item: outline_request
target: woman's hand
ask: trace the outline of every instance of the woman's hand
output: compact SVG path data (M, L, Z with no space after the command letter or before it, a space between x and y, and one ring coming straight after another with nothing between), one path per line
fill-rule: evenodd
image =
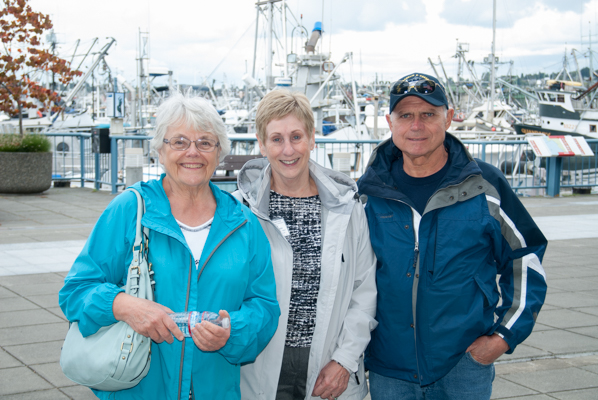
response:
M201 324L196 324L191 330L193 340L197 347L203 351L208 351L212 352L221 349L226 343L230 335L230 326L226 329L207 321L202 321ZM221 319L228 318L230 319L228 312L224 310L220 310L219 313Z
M316 381L312 394L312 396L319 396L323 399L334 399L338 397L346 390L350 376L350 372L334 360L331 360L321 371Z
M138 333L151 339L158 344L164 341L168 343L173 343L173 336L182 341L185 337L176 324L167 314L173 312L169 308L155 302L144 299L137 298L124 293L119 293L115 298L113 304L113 313L116 319L125 322Z

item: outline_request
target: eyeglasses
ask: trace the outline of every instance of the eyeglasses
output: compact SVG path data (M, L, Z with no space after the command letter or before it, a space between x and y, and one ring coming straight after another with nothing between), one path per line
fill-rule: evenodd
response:
M391 94L396 95L403 95L409 92L413 87L416 91L421 94L430 94L434 92L437 86L436 82L426 79L422 79L417 81L410 81L404 80L394 86L391 91Z
M197 150L203 152L213 152L216 148L220 146L220 143L209 139L201 139L194 141L188 139L184 137L180 137L178 138L164 139L163 142L169 144L172 149L178 151L185 151L190 147L191 143L195 143Z

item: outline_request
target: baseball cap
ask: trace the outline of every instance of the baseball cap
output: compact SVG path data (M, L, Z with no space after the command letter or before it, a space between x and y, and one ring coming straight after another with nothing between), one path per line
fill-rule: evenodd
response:
M444 88L437 78L426 74L418 73L412 73L400 79L392 85L390 92L390 107L389 114L393 111L398 102L408 96L416 96L434 106L446 106L448 109L448 103Z

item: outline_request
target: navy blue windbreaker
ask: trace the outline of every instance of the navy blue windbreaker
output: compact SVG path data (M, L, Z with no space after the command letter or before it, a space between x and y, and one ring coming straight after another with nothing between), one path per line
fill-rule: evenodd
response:
M359 193L367 196L366 212L372 245L377 257L378 310L376 318L379 324L366 351L365 367L380 375L428 385L445 376L460 360L468 346L480 336L496 333L502 336L510 347L509 353L530 334L545 298L547 288L545 273L541 263L548 242L498 169L482 161L473 159L459 140L447 133L444 145L448 149L450 166L439 188L430 198L422 216L417 212L409 198L396 185L390 175L391 162L402 155L390 139L380 144L373 152L368 169L358 182ZM500 291L495 280L499 276Z

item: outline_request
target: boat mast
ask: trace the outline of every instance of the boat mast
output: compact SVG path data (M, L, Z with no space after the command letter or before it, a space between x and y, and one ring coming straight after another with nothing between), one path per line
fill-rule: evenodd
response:
M93 72L94 70L107 54L109 49L116 40L113 38L109 38L112 40L100 50L100 53L92 65L81 79L68 95L64 102L65 106L69 104L70 102L82 87L87 79ZM64 106L60 111L56 113L52 120L53 124L57 119L64 111Z
M576 70L578 75L578 79L582 86L583 86L583 81L579 66L579 64L576 56L575 53L577 51L576 49L572 49L571 53L574 59L576 66Z
M283 0L282 3L283 33L284 43L283 41L284 51L284 77L288 79L288 61L287 57L288 53L287 44L287 29L286 8L286 0Z
M256 57L257 51L258 31L259 26L260 6L256 5L257 14L256 15L256 25L254 43L253 62L252 71L252 75L251 75L255 80L256 76L256 71L255 73L256 67Z
M460 108L460 106L457 102L452 90L450 83L450 81L443 64L441 59L438 55L438 60L443 72L444 78L445 76L446 87L451 99L453 104L453 108L456 109ZM434 71L436 72L436 70L434 67Z
M593 65L592 42L591 37L591 24L590 22L589 33L589 64L590 68L589 75L589 85L587 86L591 86L592 82L592 77L594 72Z
M495 45L496 23L496 0L493 0L493 33L491 57L492 57L491 62L491 70L490 101L489 122L493 123L494 117L494 107L495 85Z
M273 2L274 1L270 0L268 6L268 24L267 31L268 29L267 38L267 53L265 70L266 76L266 89L270 90L272 86L272 62L273 58L272 51L272 41L273 31L272 33L273 25Z

